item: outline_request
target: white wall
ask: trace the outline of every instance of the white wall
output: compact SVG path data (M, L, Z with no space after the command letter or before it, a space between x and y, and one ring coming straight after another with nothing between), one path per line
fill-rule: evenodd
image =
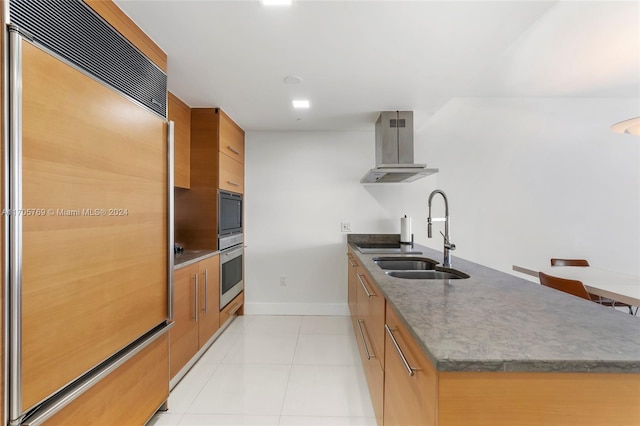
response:
M584 257L600 267L640 274L640 140L631 136L614 134L608 128L612 123L640 113L638 99L572 99L480 98L452 100L416 132L415 160L440 169L440 173L409 184L363 186L358 181L374 163L373 123L371 132L247 132L246 145L246 309L248 313L312 314L346 314L346 235L340 232L340 221L350 221L353 233L399 233L399 218L405 214L412 217L416 241L441 250L442 242L437 224L432 240L426 238L427 195L435 188L442 188L449 196L452 240L459 248L453 254L509 273L513 264L534 267L546 264L550 257ZM434 214L442 213L442 200L434 201ZM287 286L280 286L280 276L287 276Z
M408 185L363 186L358 180L374 165L374 132L369 132L335 132L295 133L248 132L246 138L245 159L246 173L246 309L248 313L325 314L347 314L346 297L346 234L341 232L340 222L349 221L353 233L400 233L400 216L406 215L426 222L427 195L435 186L435 177L428 177ZM415 223L413 228L416 233L426 233L426 226ZM287 276L288 286L280 286L281 275Z

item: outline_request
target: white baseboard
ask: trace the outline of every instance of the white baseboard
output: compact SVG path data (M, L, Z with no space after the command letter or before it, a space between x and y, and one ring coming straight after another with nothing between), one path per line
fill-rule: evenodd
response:
M346 316L350 315L347 303L328 304L324 303L249 303L245 302L244 313L250 315L306 315L329 316Z

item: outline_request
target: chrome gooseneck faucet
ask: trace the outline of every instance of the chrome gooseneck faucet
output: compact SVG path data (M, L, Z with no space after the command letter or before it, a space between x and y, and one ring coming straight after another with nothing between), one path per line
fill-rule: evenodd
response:
M445 233L440 232L444 238L444 257L443 266L449 268L451 267L451 256L450 251L456 250L455 244L452 244L449 238L449 219L448 202L446 194L441 190L438 189L431 192L428 199L428 224L427 226L428 238L432 238L432 221L445 221ZM437 194L442 195L445 205L445 218L433 218L432 220L431 213L432 199Z

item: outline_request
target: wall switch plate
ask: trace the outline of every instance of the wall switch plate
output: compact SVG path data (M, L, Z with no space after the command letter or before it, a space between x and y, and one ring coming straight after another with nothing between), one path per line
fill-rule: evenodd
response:
M344 232L351 232L351 223L349 222L341 222L341 231Z
M286 286L287 284L287 277L283 275L280 278L280 286Z

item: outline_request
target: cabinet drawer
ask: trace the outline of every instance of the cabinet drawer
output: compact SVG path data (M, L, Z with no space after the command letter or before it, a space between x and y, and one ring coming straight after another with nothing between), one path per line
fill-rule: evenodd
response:
M219 161L219 188L233 192L240 193L244 193L244 165L226 155L221 153Z
M235 314L242 315L243 313L244 296L244 292L242 292L237 296L226 306L220 312L220 324L222 325L228 320Z
M86 425L144 425L169 396L168 338L166 333L103 379L44 423L45 426Z
M244 164L244 131L224 113L220 110L219 141L219 151L224 154L243 164Z
M363 356L363 366L374 411L376 419L378 425L383 425L384 392L384 371L379 361L379 358L374 358L368 359ZM384 355L380 354L380 358Z
M416 424L427 426L436 424L437 392L437 372L422 350L390 306L386 308L386 324L389 330L385 329L385 382L384 405L384 426ZM410 373L407 366L414 368Z
M368 277L363 268L357 267L357 283L358 289L357 296L358 318L366 321L368 334L371 342L372 349L383 368L384 366L382 361L384 352L384 346L385 342L384 338L385 308L386 302L383 295L372 279Z

